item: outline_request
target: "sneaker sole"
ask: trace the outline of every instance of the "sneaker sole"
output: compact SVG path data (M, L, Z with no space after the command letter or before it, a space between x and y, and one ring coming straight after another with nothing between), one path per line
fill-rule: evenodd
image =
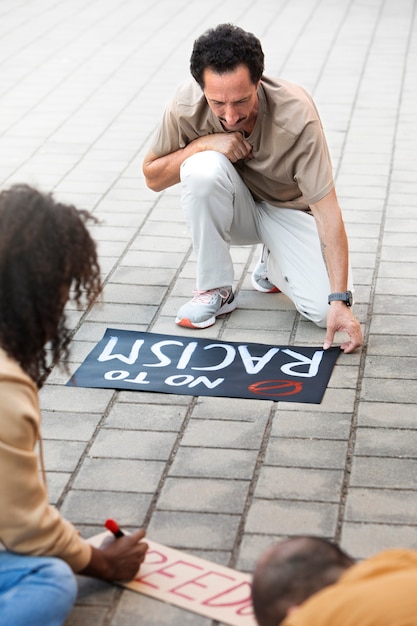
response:
M252 275L251 280L253 288L259 292L264 293L276 293L280 292L279 288L275 287L274 285L272 289L265 289L260 286L256 281Z
M187 318L176 318L175 323L180 326L187 328L196 329L203 329L214 325L217 317L231 312L236 309L237 305L235 298L232 302L224 304L215 315L201 322L193 322Z

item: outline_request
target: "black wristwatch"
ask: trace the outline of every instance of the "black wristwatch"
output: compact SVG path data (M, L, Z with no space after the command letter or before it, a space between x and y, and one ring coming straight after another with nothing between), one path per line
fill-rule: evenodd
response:
M345 292L341 292L331 293L328 297L328 302L329 306L332 301L341 301L345 303L348 307L352 306L353 299L352 298L352 293L351 291L347 291Z

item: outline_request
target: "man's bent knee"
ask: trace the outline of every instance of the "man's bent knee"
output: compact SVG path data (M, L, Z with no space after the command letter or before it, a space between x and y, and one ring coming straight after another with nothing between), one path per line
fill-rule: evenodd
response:
M230 161L221 153L214 151L204 151L196 154L188 158L182 165L180 171L180 176L182 184L195 195L201 197L206 195L223 180L223 184L227 184L231 179L227 174L228 169L233 167Z

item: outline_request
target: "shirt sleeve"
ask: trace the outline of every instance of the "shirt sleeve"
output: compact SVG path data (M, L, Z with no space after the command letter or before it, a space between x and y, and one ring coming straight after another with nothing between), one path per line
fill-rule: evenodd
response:
M319 201L329 193L334 186L334 180L331 160L326 139L320 121L316 120L307 124L298 138L294 148L294 152L290 166L292 169L292 177L296 181L301 192L304 198L309 205Z
M47 490L39 470L38 456L34 449L39 435L40 416L37 391L30 379L16 376L0 376L0 538L7 550L29 555L56 556L66 561L75 572L82 570L91 559L91 546L81 538L75 528L67 521L63 519L57 509L49 504Z

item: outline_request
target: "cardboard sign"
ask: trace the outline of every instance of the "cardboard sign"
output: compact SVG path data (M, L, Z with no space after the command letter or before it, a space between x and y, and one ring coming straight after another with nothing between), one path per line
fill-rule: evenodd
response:
M232 626L256 626L251 599L251 575L237 571L145 539L149 546L144 563L141 566L137 577L129 583L117 583L129 589ZM88 540L96 547L101 546L104 542L114 540L113 534L106 531Z
M333 367L340 352L340 348L331 348L325 351L316 347L273 346L246 342L240 343L206 339L198 336L188 337L111 329L107 329L103 338L95 347L67 384L73 386L107 388L180 394L185 395L232 397L292 402L320 403L328 383Z

